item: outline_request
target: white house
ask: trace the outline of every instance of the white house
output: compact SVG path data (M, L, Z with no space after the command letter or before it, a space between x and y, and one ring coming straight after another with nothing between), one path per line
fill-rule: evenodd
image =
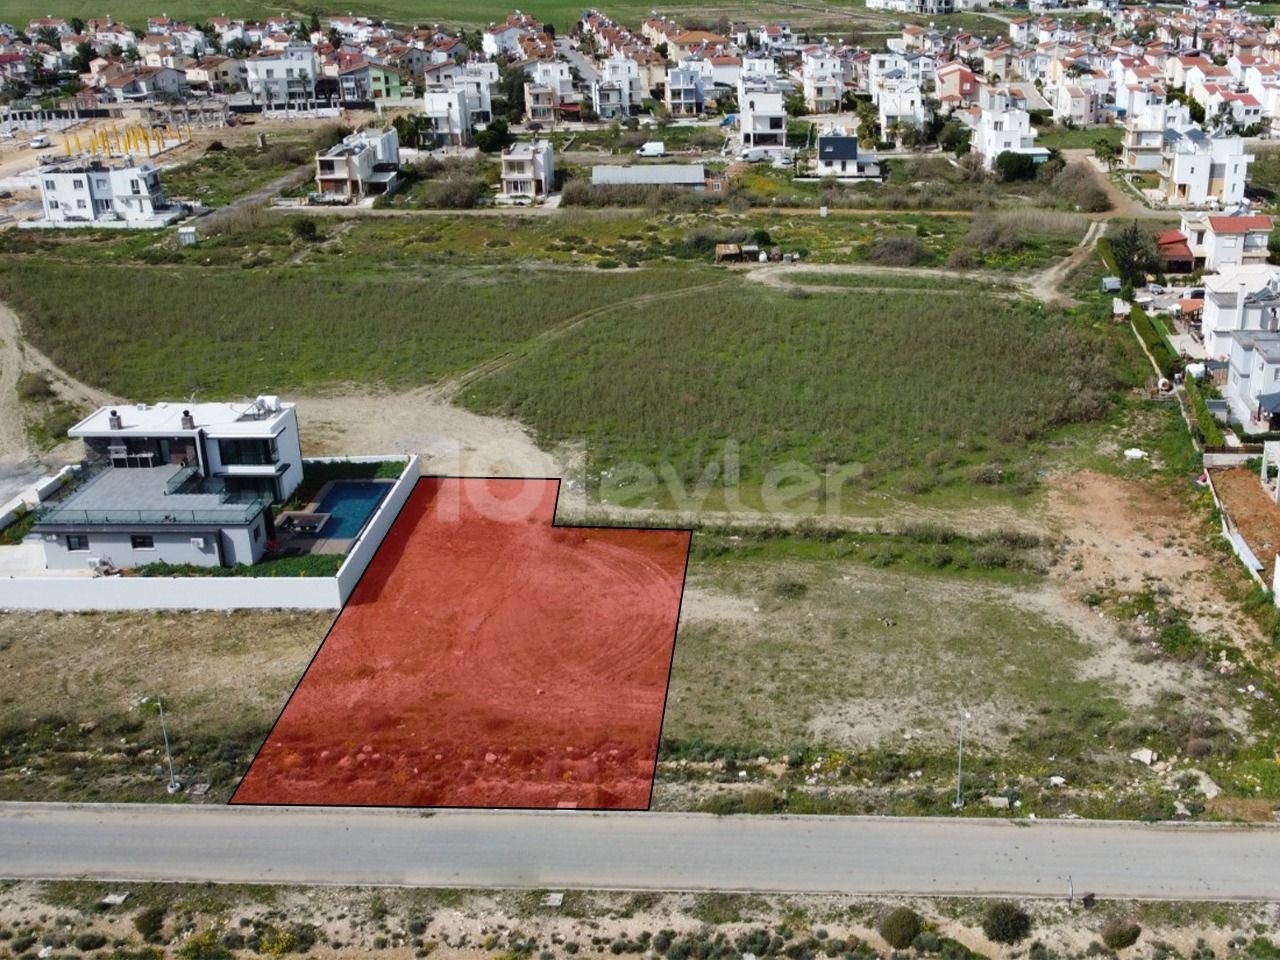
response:
M473 127L465 88L450 81L426 84L424 95L424 115L431 123L435 131L453 145L461 145L470 143Z
M882 78L879 83L879 95L876 99L881 133L887 139L894 136L894 131L910 126L923 127L929 118L924 96L918 83L908 78Z
M801 67L803 91L806 107L812 113L827 113L839 110L842 102L844 87L843 65L840 59L829 51L820 48L804 53Z
M601 65L597 76L591 85L591 97L594 108L600 119L627 118L637 109L644 98L645 92L637 62L629 57L615 56L607 59Z
M1166 131L1161 157L1160 178L1160 191L1168 205L1199 207L1208 206L1225 207L1243 202L1249 164L1255 157L1245 152L1244 141L1239 135L1220 132L1209 136L1195 127L1184 131Z
M1053 117L1058 123L1079 127L1092 126L1099 122L1100 104L1101 100L1095 88L1088 86L1064 83L1057 86L1053 104Z
M315 154L317 190L326 197L356 200L369 196L391 193L397 185L400 160L398 135L394 128L385 131L363 130L347 135L341 142Z
M1274 331L1280 328L1280 269L1264 264L1225 266L1216 273L1204 276L1205 297L1201 325L1206 353L1211 358L1227 358L1231 349L1228 336L1237 331Z
M665 104L672 117L684 117L697 116L702 113L705 101L704 82L703 74L698 70L683 66L668 68L664 94Z
M539 61L533 64L528 80L523 84L526 121L547 124L564 119L577 119L581 109L581 96L576 92L569 64L561 61Z
M282 50L259 53L246 61L248 88L255 101L271 105L283 105L295 103L312 103L315 98L316 83L319 73L313 48L307 43L290 42Z
M1225 268L1246 265L1266 264L1269 256L1269 241L1274 224L1271 217L1244 213L1215 215L1196 211L1182 213L1180 231L1186 239L1196 267L1203 267L1209 270L1221 270Z
M270 396L243 403L159 403L100 408L70 429L69 436L84 440L89 467L86 478L71 496L41 510L32 531L42 539L48 568L60 569L107 566L126 569L159 562L213 567L255 563L273 536L272 503L286 500L302 479L302 461L295 407Z
M769 146L784 147L786 142L787 117L783 92L770 81L757 78L749 78L744 75L739 81L737 118L741 145L744 149Z
M540 139L530 142L522 142L513 145L503 152L501 176L502 193L506 198L518 200L530 200L548 195L554 187L554 152L549 141Z
M856 131L835 125L821 129L817 137L814 164L814 172L821 177L834 177L838 179L878 179L881 175L880 161L873 155L859 153Z
M1145 91L1138 105L1125 117L1125 130L1122 141L1122 163L1126 168L1142 171L1155 171L1161 167L1166 131L1182 132L1193 128L1188 107L1183 103L1166 100L1163 88L1152 88Z
M68 160L43 166L38 171L44 217L39 221L25 221L34 225L81 225L151 227L163 226L181 217L184 211L180 205L168 203L160 182L158 169L150 163L109 165L99 160L79 161Z
M975 126L972 148L981 154L985 168L992 169L998 156L1005 152L1030 155L1039 163L1048 158L1049 150L1034 145L1037 133L1031 123L1030 114L1025 110L1011 106L1007 95L996 93L990 99L991 105L982 107Z
M1245 425L1246 430L1262 431L1280 427L1280 333L1271 328L1264 331L1236 331L1224 338L1229 345L1227 378L1223 393L1233 415Z

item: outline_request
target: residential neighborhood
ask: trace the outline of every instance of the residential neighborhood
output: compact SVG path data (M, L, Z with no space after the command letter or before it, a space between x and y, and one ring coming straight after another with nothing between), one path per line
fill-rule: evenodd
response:
M0 838L0 956L199 960L295 954L551 960L630 953L651 960L1032 960L1280 957L1280 179L1280 6L1248 2L1125 3L1114 0L885 0L638 7L388 1L368 8L54 7L16 0L0 12Z

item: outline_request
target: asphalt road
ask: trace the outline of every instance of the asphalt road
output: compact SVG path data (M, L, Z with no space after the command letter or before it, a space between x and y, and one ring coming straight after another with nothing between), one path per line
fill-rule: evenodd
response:
M52 804L0 805L0 874L7 878L48 878L492 887L758 890L762 891L1066 896L1069 876L1077 895L1174 899L1274 899L1280 891L1280 829L1075 822L1011 822L984 820L754 817L715 818L708 815L358 811L162 806L68 806Z

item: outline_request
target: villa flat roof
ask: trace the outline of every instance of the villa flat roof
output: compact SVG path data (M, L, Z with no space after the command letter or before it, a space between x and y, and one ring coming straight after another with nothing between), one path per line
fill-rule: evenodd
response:
M265 411L254 400L234 403L212 402L201 403L161 402L150 404L123 404L100 407L69 430L70 437L138 437L190 435L199 429L212 438L260 437L274 436L295 404L276 401L273 408ZM182 427L183 411L189 411L194 419L195 430ZM109 421L113 411L118 413L123 422L121 429L113 429Z
M233 525L247 523L258 515L270 501L262 497L224 502L220 494L209 492L168 492L169 483L186 469L174 463L155 467L123 468L109 467L90 479L68 498L44 511L37 522L42 525L149 524L206 524Z

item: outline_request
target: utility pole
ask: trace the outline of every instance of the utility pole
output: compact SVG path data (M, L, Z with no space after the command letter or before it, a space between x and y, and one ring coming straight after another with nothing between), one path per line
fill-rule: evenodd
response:
M157 697L157 702L161 727L169 773L169 780L166 789L171 796L181 790L181 783L176 779L164 716L163 703L161 698Z
M962 710L960 716L960 728L958 746L956 783L956 796L952 805L953 809L961 809L964 805L962 797L962 773L963 751L966 722L970 717L970 713L966 710Z

